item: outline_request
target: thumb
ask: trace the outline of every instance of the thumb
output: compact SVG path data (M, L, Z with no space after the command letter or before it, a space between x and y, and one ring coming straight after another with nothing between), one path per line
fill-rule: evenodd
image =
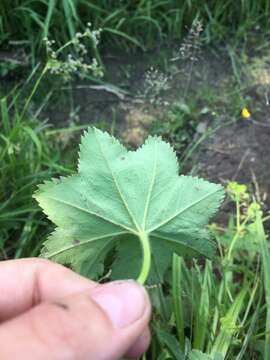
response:
M97 287L89 291L63 298L54 302L45 302L31 309L18 317L4 323L0 327L0 356L1 360L20 358L40 360L49 360L74 359L112 360L121 358L133 345L147 327L151 312L149 299L143 287L133 281L123 281L121 282L114 282Z

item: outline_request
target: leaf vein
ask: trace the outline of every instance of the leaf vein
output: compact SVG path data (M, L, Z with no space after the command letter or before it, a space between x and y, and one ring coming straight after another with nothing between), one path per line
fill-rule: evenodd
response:
M131 228L128 227L123 224L115 222L112 220L106 217L94 212L71 203L67 201L50 196L47 197L51 199L52 200L57 201L66 205L70 206L87 213L89 214L97 217L112 224L122 228L136 235L137 235L137 232Z
M142 226L143 230L145 230L146 222L149 209L150 202L153 189L156 177L157 163L157 155L156 142L155 145L155 156L154 160L153 173L147 197L145 208L143 221L143 225Z
M95 130L95 137L100 149L102 155L111 174L118 193L127 211L129 216L137 230L139 231L140 229L132 213L129 208L127 203L121 191L118 183L114 175L114 173L108 162L108 160L105 155L102 147L100 142L99 141Z
M190 204L187 206L181 209L171 216L164 220L164 221L157 225L153 228L147 231L150 233L160 228L165 225L171 221L176 217L182 214L194 206L198 204L202 201L215 194L218 190L213 191L215 192L207 193L206 195Z
M194 251L203 255L203 252L201 252L197 249L199 248L194 247L187 243L179 240L175 240L169 237L158 235L154 233L153 232L152 236L163 240L166 240L174 244L176 243L178 246L179 244L186 248L188 248Z
M116 232L118 233L107 234L102 236L98 236L83 242L81 242L78 244L73 244L65 248L55 252L49 255L47 258L53 258L53 257L58 255L66 251L73 249L73 248L83 246L88 244L94 241L107 238L116 236L128 233L126 232Z

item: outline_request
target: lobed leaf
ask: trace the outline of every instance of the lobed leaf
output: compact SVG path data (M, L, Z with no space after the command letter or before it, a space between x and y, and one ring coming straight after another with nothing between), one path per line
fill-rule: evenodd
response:
M112 268L114 277L134 277L139 271L141 259L138 239L145 233L150 240L152 257L161 276L169 265L173 251L181 255L196 255L212 256L214 248L205 227L210 217L214 214L223 198L224 194L222 186L189 176L179 176L177 159L172 148L159 137L149 137L143 146L136 151L129 151L113 137L95 128L91 128L83 135L80 147L78 171L76 175L42 184L34 195L48 217L58 227L45 243L41 255L61 263L69 264L79 272L92 277L102 272L102 265L107 253L112 247L117 245L117 256Z

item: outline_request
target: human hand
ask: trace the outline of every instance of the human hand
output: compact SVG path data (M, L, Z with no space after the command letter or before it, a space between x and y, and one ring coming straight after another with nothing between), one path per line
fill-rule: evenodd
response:
M148 327L151 311L149 299L144 288L134 281L121 281L104 284L98 284L82 277L62 266L45 260L32 258L27 259L4 261L0 263L0 360L12 359L59 360L65 359L72 360L111 360L118 359L123 356L138 357L147 349L150 339L150 333Z

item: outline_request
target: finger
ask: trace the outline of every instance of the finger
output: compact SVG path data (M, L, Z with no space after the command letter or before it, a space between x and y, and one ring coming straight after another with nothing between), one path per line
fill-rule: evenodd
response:
M151 336L149 328L147 327L139 337L128 351L127 350L126 357L133 358L137 358L141 356L148 348L150 343Z
M116 360L123 356L136 340L146 327L150 317L150 303L147 295L143 287L134 282L118 282L102 285L90 292L88 291L60 299L56 302L42 303L16 318L8 321L0 326L0 360L16 359L21 357L38 360L48 359L52 360L73 359L84 360L88 359L101 360Z
M0 304L0 322L15 316L29 309L33 306L43 301L50 301L74 293L83 291L97 286L97 284L78 275L66 268L62 266L46 260L35 258L27 259L4 261L0 263L0 285L1 289Z

